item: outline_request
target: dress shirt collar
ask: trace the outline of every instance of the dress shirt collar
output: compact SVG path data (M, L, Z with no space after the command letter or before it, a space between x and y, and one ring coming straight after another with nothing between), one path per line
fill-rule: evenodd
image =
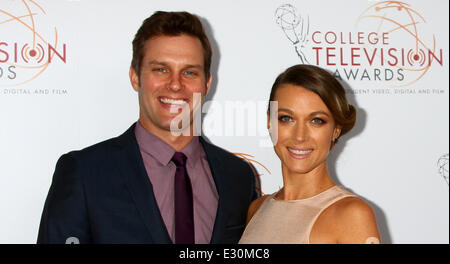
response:
M150 155L159 162L164 165L168 165L176 151L168 144L156 136L146 130L142 126L138 120L135 129L135 133L136 139L141 150L142 151ZM186 155L188 164L194 165L198 160L199 162L204 152L197 136L194 136L192 140L180 151Z

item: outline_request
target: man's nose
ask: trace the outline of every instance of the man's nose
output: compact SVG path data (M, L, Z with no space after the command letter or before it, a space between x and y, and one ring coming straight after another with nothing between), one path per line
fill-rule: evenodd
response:
M176 92L180 91L183 87L182 83L180 78L181 78L180 74L174 73L173 73L170 78L169 89L175 92Z

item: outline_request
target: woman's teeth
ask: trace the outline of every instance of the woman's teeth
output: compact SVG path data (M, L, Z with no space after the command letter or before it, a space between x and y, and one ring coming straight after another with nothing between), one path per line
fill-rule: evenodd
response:
M308 154L312 152L312 150L299 150L288 148L288 150L292 153L296 155L304 155Z

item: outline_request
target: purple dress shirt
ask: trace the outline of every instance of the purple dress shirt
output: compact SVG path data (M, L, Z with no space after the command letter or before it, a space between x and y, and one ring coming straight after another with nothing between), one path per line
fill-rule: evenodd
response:
M175 242L174 194L174 181L176 166L171 160L176 151L170 146L154 135L147 131L137 122L135 129L135 134L145 166L147 174L153 187L153 191L162 217L170 237ZM183 149L180 152L184 153L187 157L187 162L186 167L192 186L193 196L194 218L195 244L202 244L210 243L216 215L218 203L218 194L207 159L206 155L199 141L198 137L194 137L192 141Z

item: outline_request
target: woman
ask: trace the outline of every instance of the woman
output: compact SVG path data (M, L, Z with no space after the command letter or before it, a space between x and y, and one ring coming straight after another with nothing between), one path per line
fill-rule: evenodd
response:
M278 76L272 88L270 101L278 101L278 109L268 109L277 112L268 124L274 143L274 149L281 161L284 187L274 194L261 197L251 204L248 213L247 226L239 243L327 243L379 243L380 239L373 211L367 203L342 187L335 184L329 174L326 162L329 153L342 135L351 130L356 120L356 109L347 102L344 89L336 79L326 71L318 67L307 65L298 65L290 68ZM277 127L277 131L272 131Z

